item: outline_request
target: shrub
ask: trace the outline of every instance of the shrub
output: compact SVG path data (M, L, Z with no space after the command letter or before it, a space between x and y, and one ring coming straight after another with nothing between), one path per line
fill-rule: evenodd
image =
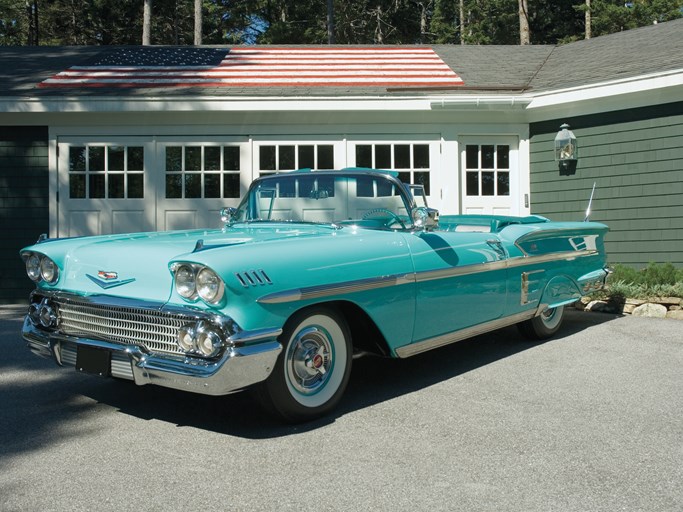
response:
M651 263L645 268L640 270L620 264L615 265L607 283L607 288L602 296L646 299L651 297L674 296L683 298L683 269L677 269L670 263L659 264Z

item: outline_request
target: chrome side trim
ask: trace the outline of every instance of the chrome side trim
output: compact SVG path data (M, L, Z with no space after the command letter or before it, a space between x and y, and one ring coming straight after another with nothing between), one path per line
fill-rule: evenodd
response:
M385 276L331 284L281 291L258 298L256 302L267 304L275 304L322 298L335 295L345 294L371 290L407 284L415 282L415 274L398 274L400 275Z
M538 315L540 308L527 311L511 316L495 320L450 333L427 339L397 348L396 353L399 358L406 358L430 350L495 330L527 320Z
M339 283L280 291L260 297L256 302L264 304L277 304L322 298L341 294L345 294L413 283L419 283L487 272L556 261L569 261L579 257L594 256L600 252L596 250L585 250L581 251L570 251L534 256L522 256L508 259L455 267L388 276L383 276Z

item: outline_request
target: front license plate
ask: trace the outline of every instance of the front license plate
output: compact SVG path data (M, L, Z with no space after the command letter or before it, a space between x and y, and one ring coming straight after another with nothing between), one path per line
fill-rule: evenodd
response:
M81 372L103 376L110 376L111 358L111 353L109 350L85 346L78 346L77 353L76 370Z

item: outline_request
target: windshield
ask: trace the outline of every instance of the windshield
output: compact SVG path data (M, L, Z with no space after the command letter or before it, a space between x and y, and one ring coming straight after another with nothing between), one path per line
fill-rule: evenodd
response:
M236 221L258 221L334 223L341 224L356 223L373 228L405 228L409 222L409 205L404 196L403 187L387 175L377 174L365 174L351 175L327 174L311 172L306 174L298 173L282 174L257 181L252 187L233 218Z

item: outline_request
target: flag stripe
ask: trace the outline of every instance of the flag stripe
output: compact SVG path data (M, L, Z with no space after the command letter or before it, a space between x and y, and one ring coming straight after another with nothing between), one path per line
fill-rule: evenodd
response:
M183 63L187 60L172 61L155 59L158 63L179 62L184 64L174 65L110 65L117 64L137 63L138 59L110 59L101 64L86 66L74 66L43 81L38 85L45 87L169 87L196 86L231 87L294 87L342 86L347 87L372 86L408 87L431 86L457 86L463 84L462 80L431 48L261 48L232 48L217 65L197 65L203 62L195 59L195 65Z

